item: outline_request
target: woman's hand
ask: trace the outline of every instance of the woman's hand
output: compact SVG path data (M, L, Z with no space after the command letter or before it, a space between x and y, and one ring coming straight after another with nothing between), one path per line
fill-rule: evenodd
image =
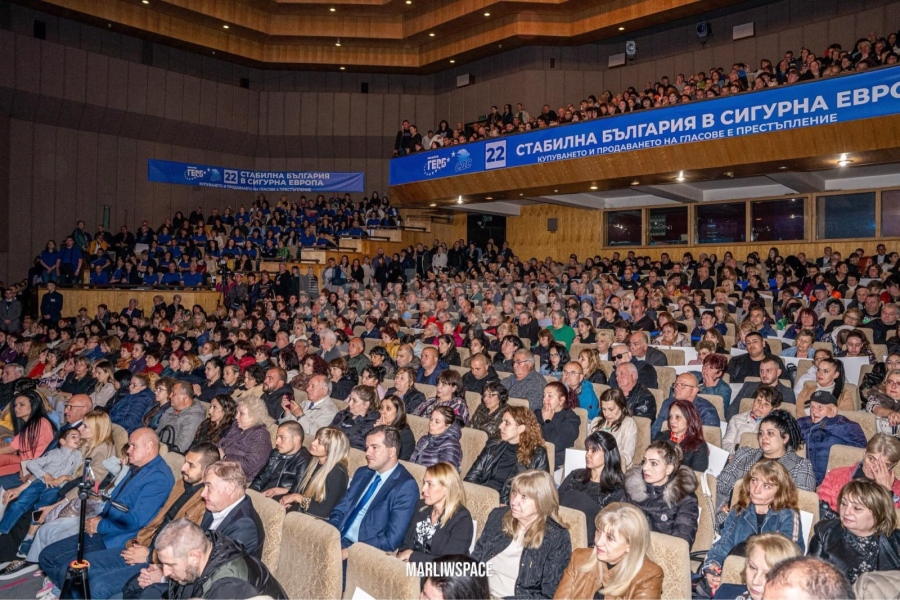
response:
M283 507L288 507L292 504L296 503L300 503L303 499L303 495L298 493L290 493L292 494L287 494L281 498L280 502Z
M404 550L397 553L397 558L404 562L409 562L410 557L412 553L412 549L406 549L408 550Z
M17 499L23 490L23 486L19 486L6 491L5 491L3 495L3 503L7 505Z

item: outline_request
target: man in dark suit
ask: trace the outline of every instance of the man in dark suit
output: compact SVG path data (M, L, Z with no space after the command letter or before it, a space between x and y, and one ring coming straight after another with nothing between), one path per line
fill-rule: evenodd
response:
M629 348L634 358L647 363L653 366L660 366L658 367L668 366L667 356L661 351L648 345L648 335L643 331L636 331L629 337Z
M402 542L419 496L418 487L414 479L403 466L399 465L400 435L396 429L388 426L377 426L371 430L366 439L366 458L368 466L357 469L346 493L332 512L328 521L341 531L342 558L347 560L349 546L357 542L365 543L387 552L394 552Z
M238 545L248 554L256 558L261 558L265 537L264 527L250 499L245 493L248 481L239 462L222 460L211 464L205 471L201 496L207 507L199 526L206 532L213 531L226 536ZM130 579L123 590L126 597L136 597L139 588L156 587L157 594L145 592L140 597L161 597L169 585L162 582L163 571L160 564L151 564Z

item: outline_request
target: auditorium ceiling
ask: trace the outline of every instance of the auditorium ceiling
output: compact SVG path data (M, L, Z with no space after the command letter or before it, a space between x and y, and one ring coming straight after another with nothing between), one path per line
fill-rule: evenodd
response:
M216 56L262 68L292 68L426 74L525 45L579 45L624 36L635 31L737 4L739 0L334 0L327 2L316 0L15 0L17 3L161 43L195 51L214 52Z

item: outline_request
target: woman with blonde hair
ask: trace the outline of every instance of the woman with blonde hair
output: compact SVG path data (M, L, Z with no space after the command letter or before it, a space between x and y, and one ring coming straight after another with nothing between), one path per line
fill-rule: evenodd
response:
M607 385L608 381L605 371L601 367L598 352L594 349L587 348L580 351L577 358L577 362L582 366L584 379L592 384L596 383L598 384Z
M748 538L745 546L747 559L743 573L744 585L732 584L723 584L717 593L717 597L726 598L734 598L738 600L761 600L765 586L767 573L776 565L786 559L802 556L802 552L796 544L780 533L761 533Z
M422 498L417 505L403 541L396 556L406 562L429 562L440 556L450 554L467 554L474 534L474 525L471 514L465 506L466 498L462 480L456 468L452 465L442 462L427 467L424 477L422 488Z
M479 455L465 477L465 481L485 486L500 492L500 502L505 504L509 501L512 478L526 470L541 470L549 472L549 461L540 427L533 412L526 407L518 406L508 406L503 416L499 428L501 442L487 445Z
M333 509L346 491L349 483L347 456L349 452L349 440L343 432L331 427L323 427L318 430L310 445L309 451L314 460L310 462L302 478L292 491L281 498L280 503L289 510L299 511L320 518L327 519Z
M510 486L509 505L494 509L490 514L474 550L471 554L475 560L491 564L493 572L489 574L490 597L503 598L550 598L557 590L571 552L571 538L566 526L560 522L558 497L552 476L546 471L529 470L514 476Z
M218 443L224 460L232 460L241 464L248 481L251 481L264 466L272 449L272 440L269 429L274 423L263 400L255 397L246 397L238 401L234 423Z
M83 458L91 458L91 467L95 481L103 481L108 474L108 470L102 463L107 459L117 455L117 450L113 436L112 422L109 417L104 411L95 409L85 414L79 429L81 436L81 451ZM83 464L76 472L76 477L81 477L83 469Z
M744 477L735 503L731 508L721 529L721 536L712 546L707 555L702 571L706 575L705 583L713 596L721 584L721 573L726 557L751 535L759 533L782 533L802 549L805 544L800 522L797 487L786 469L777 461L765 460L756 463Z
M609 505L598 514L595 520L594 548L581 548L574 551L554 596L555 599L595 598L598 593L607 600L647 598L660 598L662 592L663 570L647 556L650 545L650 531L646 516L641 510L627 503L616 502Z

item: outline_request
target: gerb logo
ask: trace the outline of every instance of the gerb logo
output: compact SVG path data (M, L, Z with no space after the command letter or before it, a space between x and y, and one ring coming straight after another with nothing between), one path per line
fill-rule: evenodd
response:
M201 179L206 175L206 171L196 167L190 166L185 169L185 179L192 180Z
M471 167L472 162L470 153L466 149L461 149L456 153L457 163L455 168L456 172L460 172L465 170Z
M424 171L426 176L431 176L437 173L446 167L449 163L449 158L438 156L431 156L426 159L426 163Z

